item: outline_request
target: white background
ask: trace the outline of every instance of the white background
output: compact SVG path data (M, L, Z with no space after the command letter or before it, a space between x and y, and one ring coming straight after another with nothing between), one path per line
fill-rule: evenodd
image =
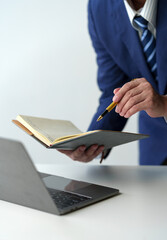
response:
M81 131L86 131L93 115L98 105L98 99L100 95L96 82L96 75L97 69L95 55L88 33L87 24L87 0L0 0L0 117L0 136L19 140L23 142L32 158L36 164L41 164L45 163L56 164L64 163L69 164L77 164L55 150L46 149L15 126L10 121L20 114L59 119L66 119L72 121ZM134 165L138 164L138 143L134 142L114 148L104 164L123 165ZM128 122L124 131L137 132L137 116L133 116ZM97 159L92 162L98 164Z

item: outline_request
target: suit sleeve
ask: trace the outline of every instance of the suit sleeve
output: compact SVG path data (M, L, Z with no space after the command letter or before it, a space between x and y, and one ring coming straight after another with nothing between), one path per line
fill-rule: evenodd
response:
M96 121L98 117L102 114L106 107L112 102L113 94L113 90L116 88L121 87L124 83L128 81L128 78L118 66L114 61L111 55L112 54L109 54L100 38L100 34L97 34L95 21L94 20L91 5L91 1L89 1L88 8L88 24L89 32L92 42L94 48L96 53L98 69L97 78L98 85L101 91L101 96L99 100L99 106L94 116L88 129L89 130L101 129L106 130L110 130L121 131L125 125L127 120L126 119L122 117L113 110L105 116L102 120L98 122Z

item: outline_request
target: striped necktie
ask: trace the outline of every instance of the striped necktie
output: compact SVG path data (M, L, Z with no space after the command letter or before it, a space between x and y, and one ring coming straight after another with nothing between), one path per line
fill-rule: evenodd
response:
M143 48L147 63L148 63L148 67L149 66L154 78L157 80L157 71L156 54L156 41L153 35L148 28L148 21L143 18L144 17L138 16L134 18L134 21L142 32L141 39L141 41Z

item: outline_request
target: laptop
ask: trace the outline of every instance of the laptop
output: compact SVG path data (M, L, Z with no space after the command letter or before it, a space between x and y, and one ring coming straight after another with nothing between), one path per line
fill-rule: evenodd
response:
M0 200L2 200L39 210L50 213L58 215L62 215L71 212L89 205L119 194L119 190L86 182L77 181L72 179L51 175L46 175L38 172L35 167L32 161L25 148L21 142L9 139L4 138L0 138Z

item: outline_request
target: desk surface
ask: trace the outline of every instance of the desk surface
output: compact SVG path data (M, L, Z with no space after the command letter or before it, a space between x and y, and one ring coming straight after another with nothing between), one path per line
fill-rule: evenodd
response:
M119 189L121 193L120 195L103 201L64 216L58 216L31 209L2 201L0 201L0 240L28 240L47 239L51 240L55 239L62 240L67 240L106 239L150 240L167 239L167 167L146 167L102 166L93 166L84 164L82 165L52 165L48 166L42 165L38 165L38 170L44 172L75 179L113 187Z

